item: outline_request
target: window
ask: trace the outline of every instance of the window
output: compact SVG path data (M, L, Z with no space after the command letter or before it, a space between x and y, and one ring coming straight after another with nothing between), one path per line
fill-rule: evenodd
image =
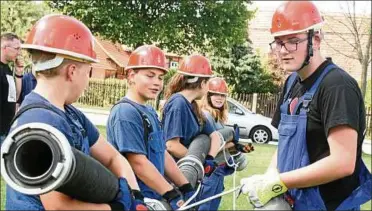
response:
M232 114L238 114L243 115L244 113L242 110L232 103L228 101L227 100L228 106L229 111L228 112Z
M235 105L228 101L227 100L228 106L229 111L227 112L234 114L235 114L235 112L237 108Z
M172 61L170 63L170 68L177 68L178 66L178 62Z

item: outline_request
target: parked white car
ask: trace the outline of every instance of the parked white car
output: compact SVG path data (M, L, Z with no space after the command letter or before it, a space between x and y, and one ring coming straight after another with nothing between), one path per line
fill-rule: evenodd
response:
M240 138L249 138L255 143L264 144L274 140L278 140L279 138L278 130L271 125L271 118L266 117L259 114L254 113L238 102L230 98L227 98L228 108L229 106L228 121L226 126L233 127L234 123L238 125L240 129Z

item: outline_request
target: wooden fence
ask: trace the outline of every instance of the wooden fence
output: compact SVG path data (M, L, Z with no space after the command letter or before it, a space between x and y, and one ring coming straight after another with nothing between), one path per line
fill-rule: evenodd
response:
M125 96L127 89L127 84L125 80L111 79L104 79L106 80L98 79L90 79L88 88L84 92L82 96L78 99L77 104L86 106L99 107L110 108L123 97ZM149 102L150 105L155 106L155 100Z
M103 79L90 79L89 86L77 103L82 105L96 107L105 107L109 108L124 96L126 92L127 88L127 84L125 80L111 79L101 80ZM250 110L258 114L268 117L272 118L274 114L280 95L280 93L275 94L267 93L257 93L253 94L233 94L229 96L234 99L243 105ZM366 136L371 138L372 132L372 107L368 106L366 109ZM155 100L148 102L155 108Z
M278 101L280 97L280 93L275 94L267 93L257 93L253 94L234 94L230 96L250 110L258 114L260 114L264 116L272 118L274 114L277 104Z

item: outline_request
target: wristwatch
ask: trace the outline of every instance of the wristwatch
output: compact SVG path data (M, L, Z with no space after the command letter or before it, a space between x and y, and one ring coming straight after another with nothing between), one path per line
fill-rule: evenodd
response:
M23 75L19 75L15 73L15 77L19 78L23 78Z

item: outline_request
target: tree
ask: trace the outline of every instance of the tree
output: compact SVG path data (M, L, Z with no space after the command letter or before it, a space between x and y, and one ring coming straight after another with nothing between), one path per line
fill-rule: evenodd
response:
M23 41L26 39L27 33L38 20L45 15L54 12L45 2L40 2L38 3L30 1L1 1L1 33L12 32L18 35ZM23 50L22 54L25 61L25 71L29 71L31 67L31 61L28 54ZM9 65L13 66L13 62Z
M364 99L366 92L368 67L371 63L371 46L372 40L371 21L371 17L366 15L357 15L355 10L356 6L356 1L352 1L347 3L347 12L343 14L345 15L346 22L338 19L331 16L327 16L327 18L331 19L341 24L346 27L348 31L351 35L351 37L342 33L340 33L334 30L331 26L330 30L339 37L353 49L351 52L346 52L333 47L333 45L327 45L331 48L338 53L347 57L358 60L362 67L361 86L361 90ZM370 1L369 3L369 8L371 8Z
M272 81L276 87L277 86L279 88L283 87L285 81L290 74L290 73L283 69L279 60L274 52L269 52L264 58L262 62L265 70L271 75Z
M48 5L43 2L37 3L30 1L1 1L1 33L12 32L18 35L22 39L26 38L27 33L35 23L39 19L45 15L52 13L51 9Z
M224 55L220 56L211 55L212 67L215 72L219 75L223 77L230 86L231 92L236 93L259 93L274 92L277 88L274 84L271 75L266 71L261 63L260 57L255 53L254 53L252 48L249 46L249 42L246 42L242 45L236 45L231 48L229 52Z
M53 0L49 5L60 10L65 14L74 16L84 22L92 31L92 32L112 41L121 43L129 46L135 48L143 44L150 44L155 43L160 47L179 54L187 54L194 51L205 52L215 49L216 51L235 44L242 44L247 34L247 24L253 13L248 8L249 0L219 1L189 0L178 1L160 0L139 0L121 1L111 0L69 1L67 0L59 1Z

